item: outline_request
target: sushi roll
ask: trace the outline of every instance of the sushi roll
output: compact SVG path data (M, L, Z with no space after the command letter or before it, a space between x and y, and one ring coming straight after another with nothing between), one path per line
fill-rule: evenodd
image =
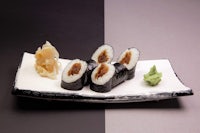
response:
M91 58L93 60L97 62L98 63L110 63L111 62L113 58L113 52L114 54L113 49L111 46L105 44L101 46L93 53L93 54Z
M128 74L127 79L132 79L134 77L135 73L135 69L137 62L139 58L139 51L135 48L129 48L125 50L119 57L117 61L118 63L122 64L126 67L128 71L127 76Z
M91 76L91 80L92 82L90 84L90 89L95 91L98 92L109 92L112 88L112 79L114 75L115 71L115 69L114 65L106 63L101 63L103 64L99 64L93 71Z
M112 61L113 57L113 48L110 46L105 44L105 45L100 46L93 54L90 60L87 61L88 66L87 71L87 75L88 79L86 85L90 84L91 82L91 75L93 71L98 65L98 64L105 63L110 63Z
M68 90L81 90L83 87L87 82L87 64L86 62L79 59L74 59L76 60L72 60L65 68L62 74L62 76L61 87Z
M128 72L127 68L122 64L118 63L115 63L114 65L115 69L115 73L112 79L112 86L113 88L125 81L127 80Z

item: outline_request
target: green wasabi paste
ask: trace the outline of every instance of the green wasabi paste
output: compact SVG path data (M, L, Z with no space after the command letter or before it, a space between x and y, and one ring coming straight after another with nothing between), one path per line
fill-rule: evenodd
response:
M161 72L157 72L156 66L155 65L149 69L151 70L146 74L144 74L144 81L146 81L150 86L154 86L158 84L161 80L162 74Z

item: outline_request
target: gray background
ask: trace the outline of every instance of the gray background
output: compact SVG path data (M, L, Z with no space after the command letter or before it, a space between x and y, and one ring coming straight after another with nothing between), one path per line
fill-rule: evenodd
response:
M106 133L135 133L133 132L142 133L150 132L155 133L190 133L188 132L199 133L200 129L199 125L200 121L200 103L199 101L200 93L199 89L200 85L199 77L200 71L200 60L199 56L200 44L200 1L196 0L105 0L105 42L111 44L115 49L115 58L125 49L129 47L137 47L141 53L141 59L158 59L165 58L169 59L174 70L185 85L193 89L194 95L187 97L183 97L176 99L157 102L138 103L119 105L113 105L106 109L105 113L106 121Z

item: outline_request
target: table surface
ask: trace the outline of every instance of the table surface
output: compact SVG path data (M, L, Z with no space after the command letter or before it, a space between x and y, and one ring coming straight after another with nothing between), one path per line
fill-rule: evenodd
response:
M198 77L200 70L200 60L199 56L200 42L200 1L192 0L107 0L74 0L50 2L46 0L42 1L33 0L28 2L24 1L18 2L14 1L3 1L0 7L1 27L0 47L1 49L0 58L2 62L0 68L1 77L0 84L0 132L5 133L15 132L26 133L31 133L35 132L40 133L46 132L51 133L57 132L84 133L92 132L99 133L130 133L137 132L139 133L154 132L170 133L175 132L186 133L190 132L195 133L199 133L200 114L199 89L200 84ZM11 95L16 71L21 59L21 56L24 51L34 53L37 48L43 44L47 39L54 44L60 53L60 57L72 59L74 58L89 59L94 49L105 42L113 46L115 53L115 60L123 50L129 47L137 47L141 53L140 60L152 59L169 59L174 70L184 84L193 90L194 95L155 102L132 103L122 104L90 104L48 101L20 98Z
M200 85L198 77L200 73L200 58L199 54L200 46L200 1L178 0L141 0L105 0L105 42L114 46L116 57L127 47L137 47L141 53L141 60L146 59L156 59L165 58L169 59L174 70L185 85L193 89L194 95L187 97L183 97L172 100L162 101L155 103L140 103L125 105L113 106L105 110L106 133L119 133L123 132L127 133L131 133L135 132L140 133L152 132L153 133L157 132L168 133L174 132L179 133L186 133L191 132L196 133L200 132L199 122L200 124L200 101L199 103L200 93L199 89Z

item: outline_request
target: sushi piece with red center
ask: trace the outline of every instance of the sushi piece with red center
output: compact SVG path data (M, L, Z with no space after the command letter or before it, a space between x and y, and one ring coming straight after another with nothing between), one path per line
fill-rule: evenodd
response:
M135 75L135 70L137 62L139 59L139 51L135 48L129 48L125 50L119 57L117 61L117 63L119 63L123 65L127 68L128 71L127 76L128 74L127 79L132 79Z
M62 76L61 87L68 90L81 90L83 88L87 81L87 64L86 62L79 59L74 59L76 60L72 60L65 68L62 74Z
M93 71L91 75L91 79L90 88L91 89L97 92L107 92L111 91L112 87L112 79L115 72L115 67L111 64L105 63L101 63L103 64L99 64Z
M99 64L100 63L110 63L112 61L113 57L113 49L110 45L105 44L101 46L93 53L93 54L91 58L93 60Z

